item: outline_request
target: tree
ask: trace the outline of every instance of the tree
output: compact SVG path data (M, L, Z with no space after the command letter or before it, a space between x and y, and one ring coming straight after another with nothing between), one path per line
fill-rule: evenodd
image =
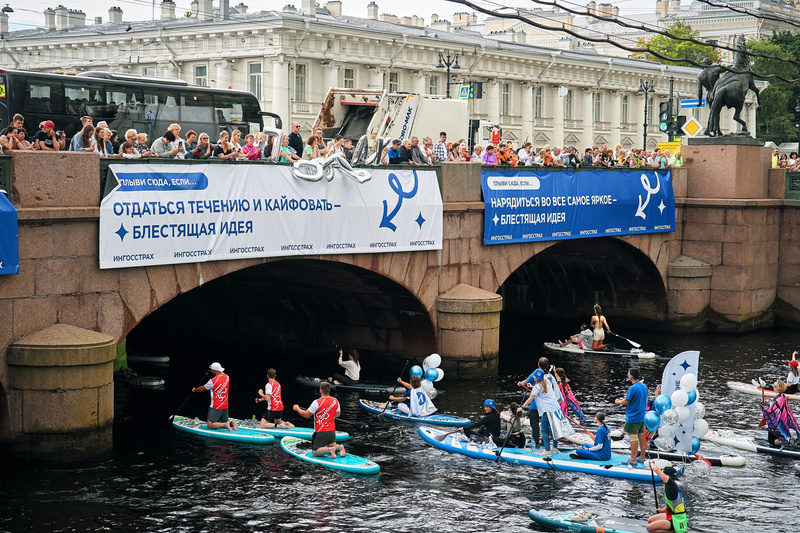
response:
M795 125L800 117L795 111L800 92L795 85L778 80L770 79L768 87L761 92L762 108L756 113L756 136L779 144L785 142L796 142L798 138L798 130ZM800 37L785 32L773 35L770 40L752 40L747 43L748 51L778 57L787 60L797 60L800 55ZM754 57L752 70L760 75L779 74L785 78L792 79L798 77L798 67L786 61Z
M638 42L640 48L646 48L667 57L691 59L700 65L706 57L715 64L719 63L720 59L719 51L711 45L703 45L692 42L673 39L659 34L648 39L640 38ZM668 28L667 33L680 37L700 40L698 31L681 21L677 21ZM670 65L692 66L689 62L681 61L666 61L648 52L632 53L632 57Z

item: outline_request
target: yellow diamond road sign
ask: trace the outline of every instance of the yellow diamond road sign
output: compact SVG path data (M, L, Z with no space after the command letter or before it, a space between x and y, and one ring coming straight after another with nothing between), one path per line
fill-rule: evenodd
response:
M691 137L695 136L702 132L703 126L694 119L694 117L689 117L686 121L682 128L685 134Z

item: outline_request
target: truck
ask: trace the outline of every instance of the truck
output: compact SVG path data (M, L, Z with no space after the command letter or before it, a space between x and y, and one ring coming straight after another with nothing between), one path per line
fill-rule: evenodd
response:
M449 99L410 93L397 93L380 90L330 88L314 124L314 129L322 128L324 138L331 138L338 134L356 141L366 134L370 152L376 149L378 138L405 139L415 136L422 137L428 136L436 141L440 131L445 131L451 141L471 138L470 133L473 129L469 116L469 105L466 99Z

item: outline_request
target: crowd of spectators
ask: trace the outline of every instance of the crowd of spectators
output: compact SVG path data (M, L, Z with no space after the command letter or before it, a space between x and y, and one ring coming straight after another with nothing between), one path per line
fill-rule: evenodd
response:
M63 131L56 131L53 122L48 120L41 123L31 143L24 127L24 117L18 114L0 136L0 150L62 150L96 152L103 157L132 159L146 157L189 159L257 160L275 155L279 161L288 163L340 154L350 159L353 153L353 140L336 135L326 143L318 127L306 141L300 135L300 124L293 121L290 133L278 139L265 133L243 135L240 130L221 131L214 143L207 133L189 130L182 139L180 124L171 124L163 134L149 145L147 134L128 129L123 139L103 121L94 126L92 116L81 117L82 128L68 143ZM414 166L427 166L450 162L476 162L487 166L580 168L584 167L607 168L643 168L666 169L683 166L683 160L679 151L674 154L658 149L651 151L634 148L627 151L617 144L614 148L593 146L585 149L582 155L575 146L545 146L537 150L526 140L518 149L509 141L499 141L486 146L476 145L470 151L464 139L449 143L446 132L441 131L435 143L431 137L396 139L380 153L380 164L404 163ZM800 170L797 154L779 156L777 149L773 157L773 166L787 168L793 171Z
M791 152L789 155L785 154L781 154L779 149L775 147L772 157L772 168L783 168L787 170L787 172L800 172L800 159L797 152Z

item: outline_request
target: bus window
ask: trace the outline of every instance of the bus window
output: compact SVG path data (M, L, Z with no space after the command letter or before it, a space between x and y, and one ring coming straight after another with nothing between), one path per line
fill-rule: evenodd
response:
M181 104L181 111L180 120L185 123L193 123L213 124L214 120L213 109L213 97L209 94L181 94L180 98Z
M146 120L150 121L167 122L167 124L179 121L179 109L177 95L174 91L146 88L144 92L144 97Z
M110 129L119 131L123 136L125 131L131 128L137 129L141 123L144 110L143 101L143 95L141 89L136 88L112 86L106 88L106 113L105 120L108 122Z
M93 86L84 82L71 82L65 82L64 92L66 103L66 114L78 116L90 116L97 119L101 119L105 114L105 99L104 94L105 90L101 87Z
M239 125L244 123L244 114L242 100L240 96L215 95L214 98L216 115L221 130L233 126Z
M46 81L31 81L26 84L22 108L22 112L26 114L37 115L41 115L62 114L62 102L61 83L56 81Z

